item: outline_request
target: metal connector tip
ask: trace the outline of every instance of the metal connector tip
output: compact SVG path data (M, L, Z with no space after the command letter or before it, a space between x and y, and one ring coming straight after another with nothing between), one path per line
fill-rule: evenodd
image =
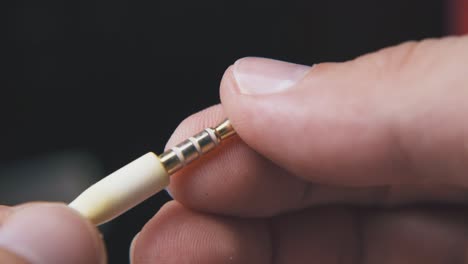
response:
M199 157L215 148L218 144L236 134L236 133L229 120L227 119L214 128L207 128L199 133L191 137L160 155L159 158L169 175L172 174L179 170L194 160L199 158Z
M225 139L230 137L236 133L234 129L231 124L230 120L227 119L225 120L217 126L214 129L217 136L221 141Z

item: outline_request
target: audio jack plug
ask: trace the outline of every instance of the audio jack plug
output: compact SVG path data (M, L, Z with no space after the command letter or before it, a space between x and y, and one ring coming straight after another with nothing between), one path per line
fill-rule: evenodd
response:
M158 156L151 152L146 154L97 182L87 189L68 205L73 208L96 225L100 225L113 219L160 191L169 185L171 175L218 146L225 140L236 134L228 118L214 128L208 128L193 136Z

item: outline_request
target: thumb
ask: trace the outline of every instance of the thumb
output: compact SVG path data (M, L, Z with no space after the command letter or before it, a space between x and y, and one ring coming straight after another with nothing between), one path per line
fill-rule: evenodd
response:
M103 243L95 228L66 206L61 204L39 203L32 203L14 207L0 207L0 263L47 263L52 264L57 263L105 263L106 259Z
M348 62L319 64L312 67L259 58L248 58L240 59L226 71L221 86L221 99L226 114L242 139L255 150L287 170L310 181L326 183L353 185L375 185L411 183L438 183L467 185L468 181L464 176L468 170L468 123L466 119L468 112L468 79L466 72L468 57L468 39L464 37L406 43L395 47L384 49Z

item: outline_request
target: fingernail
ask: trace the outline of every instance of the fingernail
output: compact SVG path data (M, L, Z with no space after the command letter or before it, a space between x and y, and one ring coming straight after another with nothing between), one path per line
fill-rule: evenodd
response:
M0 246L22 257L32 263L96 263L96 261L105 261L104 247L99 245L97 236L91 233L91 227L86 226L86 222L64 205L54 204L42 204L23 207L14 211L5 221L0 229Z
M301 80L310 68L311 67L302 65L279 61L270 59L252 57L248 57L237 60L234 65L233 70L234 76L239 88L240 92L244 94L267 94L280 92L288 89L294 86L297 82Z

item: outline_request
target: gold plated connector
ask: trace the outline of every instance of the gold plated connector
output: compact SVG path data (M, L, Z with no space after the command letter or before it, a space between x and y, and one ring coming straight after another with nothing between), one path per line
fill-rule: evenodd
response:
M161 154L159 158L169 175L174 173L199 157L215 148L220 143L226 139L236 134L236 133L228 119L227 119L214 128L207 128L199 133L191 137L179 144Z

